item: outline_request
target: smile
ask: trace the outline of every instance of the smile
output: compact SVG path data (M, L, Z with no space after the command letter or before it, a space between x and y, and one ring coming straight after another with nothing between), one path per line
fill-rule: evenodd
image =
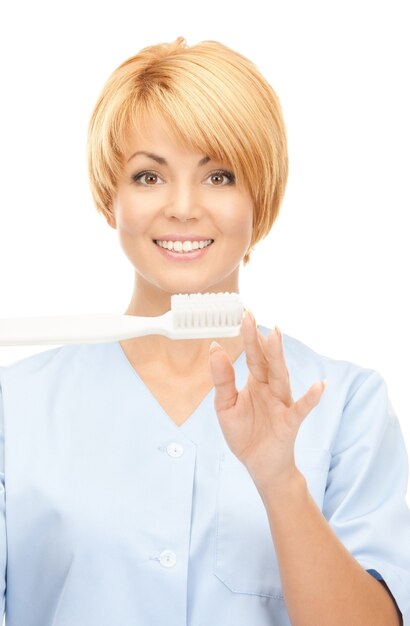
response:
M182 261L182 262L195 260L203 257L214 242L213 240L207 240L203 242L183 242L172 242L172 249L163 246L158 242L154 240L154 243L157 247L162 255L171 260ZM192 249L177 251L173 250L174 246L177 248L184 246L184 248L189 248L189 244Z
M172 250L175 252L185 253L186 252L190 252L193 250L201 249L209 245L213 242L212 238L207 240L191 241L188 240L184 241L166 241L154 240L156 244L165 249Z

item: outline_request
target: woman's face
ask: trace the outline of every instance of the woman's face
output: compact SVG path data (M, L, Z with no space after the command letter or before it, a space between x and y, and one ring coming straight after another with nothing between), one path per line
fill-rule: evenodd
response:
M109 220L110 225L117 229L122 248L138 274L138 281L148 281L145 287L155 288L168 293L189 293L214 291L237 291L239 266L251 242L253 210L251 195L245 190L240 190L235 181L230 179L229 164L212 160L205 161L206 155L192 151L186 146L177 145L166 133L166 129L158 119L153 119L145 128L128 136L123 175L118 184L117 194L113 203L114 219ZM180 240L187 237L204 241L212 239L213 243L193 258L183 252L166 253L155 241ZM134 154L138 151L144 151L156 156L158 160L144 154ZM215 172L221 169L227 170L227 174Z

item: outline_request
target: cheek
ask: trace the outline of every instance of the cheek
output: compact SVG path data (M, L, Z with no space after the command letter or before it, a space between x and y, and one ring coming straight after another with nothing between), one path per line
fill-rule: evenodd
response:
M115 206L115 212L117 227L120 231L124 231L130 235L136 235L144 231L145 222L148 222L148 212L146 207L142 206L141 202L137 202L134 196L130 193L122 193L117 198Z
M237 239L248 239L252 231L253 217L253 208L250 202L244 202L242 198L242 201L233 202L230 206L221 207L219 212L221 228L225 235L234 237Z

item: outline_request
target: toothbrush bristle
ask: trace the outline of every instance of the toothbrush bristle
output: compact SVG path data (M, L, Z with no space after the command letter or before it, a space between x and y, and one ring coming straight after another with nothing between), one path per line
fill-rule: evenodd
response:
M234 292L220 292L216 293L175 294L171 296L171 305L173 328L196 328L236 326L241 324L244 308L239 294Z

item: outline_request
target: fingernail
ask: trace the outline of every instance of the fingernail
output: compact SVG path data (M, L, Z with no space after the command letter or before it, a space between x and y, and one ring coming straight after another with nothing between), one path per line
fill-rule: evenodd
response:
M214 341L212 341L210 345L209 352L212 352L218 349L222 349L222 347L218 342Z
M327 379L323 379L322 381L323 387L322 393L324 392L328 384L328 383Z
M249 317L253 323L255 323L255 319L252 313L248 308L245 312L245 315L249 316Z
M281 339L282 339L282 335L280 330L278 326L275 325L275 329L277 336Z

